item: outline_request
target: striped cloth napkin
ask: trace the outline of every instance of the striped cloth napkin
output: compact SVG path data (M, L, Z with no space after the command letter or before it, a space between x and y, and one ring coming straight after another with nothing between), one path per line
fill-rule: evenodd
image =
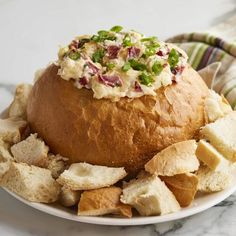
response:
M236 110L236 16L233 17L218 25L210 29L205 32L197 32L178 35L174 37L167 40L167 42L174 43L176 44L184 50L185 50L189 57L189 64L200 73L203 78L206 82L209 88L213 89L217 92L224 95L229 102L233 109Z

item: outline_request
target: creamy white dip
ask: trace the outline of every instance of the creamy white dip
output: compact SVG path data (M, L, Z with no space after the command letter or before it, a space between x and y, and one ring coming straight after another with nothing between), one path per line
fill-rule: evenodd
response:
M69 46L64 47L59 50L57 63L59 66L58 74L65 80L74 80L75 86L79 89L85 88L93 90L95 99L107 98L116 101L123 97L135 98L145 95L151 95L155 96L157 88L170 85L174 82L178 82L187 63L187 56L185 52L173 45L160 41L155 37L146 38L141 34L134 31L130 31L126 32L122 31L122 27L116 26L108 31L99 31L97 35L90 36L86 35L75 38Z

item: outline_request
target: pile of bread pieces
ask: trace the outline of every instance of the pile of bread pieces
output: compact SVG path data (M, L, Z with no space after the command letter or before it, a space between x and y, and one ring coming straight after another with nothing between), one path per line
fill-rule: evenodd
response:
M188 140L173 144L155 155L145 166L143 170L133 180L123 181L127 174L124 168L115 168L93 165L86 163L76 163L69 165L67 157L50 153L48 146L35 134L30 133L26 119L26 113L27 99L32 87L28 84L22 84L17 87L14 100L10 106L4 119L0 119L0 186L4 187L24 198L33 202L49 203L58 202L64 206L69 207L78 206L78 215L85 215L89 216L111 214L126 217L132 217L132 213L138 214L142 216L161 215L175 212L190 205L194 199L197 192L213 192L220 191L228 187L231 182L233 166L236 161L236 112L232 110L225 99L211 90L205 101L205 114L206 124L201 130L197 140Z

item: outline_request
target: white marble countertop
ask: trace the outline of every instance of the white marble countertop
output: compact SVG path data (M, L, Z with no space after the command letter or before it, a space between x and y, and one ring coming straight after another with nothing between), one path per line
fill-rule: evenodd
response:
M4 109L12 99L12 93L15 84L25 81L30 82L36 69L42 67L55 58L58 45L64 44L76 35L86 33L93 33L100 29L106 29L117 24L122 25L129 29L135 29L148 35L157 35L163 39L181 32L203 30L225 19L236 12L236 0L182 0L176 1L164 0L86 0L32 1L0 0L0 71L0 110ZM160 224L136 227L113 227L82 224L65 220L40 212L25 205L7 194L4 190L0 190L0 236L26 236L30 235L45 236L79 235L83 236L104 235L129 235L144 236L163 235L200 236L204 235L225 236L236 236L236 193L220 204L204 212L181 220Z

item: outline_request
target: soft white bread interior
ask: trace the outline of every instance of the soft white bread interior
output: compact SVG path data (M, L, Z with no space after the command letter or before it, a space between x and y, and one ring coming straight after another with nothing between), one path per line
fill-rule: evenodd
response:
M59 197L59 201L62 205L66 207L70 207L75 205L78 204L80 198L81 192L79 191L74 191L65 187L62 187Z
M201 166L197 172L197 174L196 172L199 181L198 186L198 190L202 192L213 192L220 191L228 187L230 184L232 180L232 176L230 170L230 169L223 171L214 171L209 168L210 167L205 166Z
M232 112L228 114L224 117L219 119L213 123L208 124L204 127L202 128L201 132L204 137L220 152L222 153L224 157L233 162L235 162L236 160L236 111L232 111Z
M180 209L180 205L171 191L167 187L164 182L163 182L156 176L150 176L148 177L140 178L136 180L133 180L124 186L122 195L121 196L121 202L128 204L134 207L140 214L144 216L157 215L162 215L178 211Z
M8 113L9 117L18 117L24 119L26 119L26 110L28 98L30 93L32 89L32 85L30 84L19 84L16 88L14 99L10 106L8 110Z
M17 194L25 199L33 202L37 202L48 203L55 202L58 198L60 191L60 185L53 179L49 170L34 166L30 166L24 163L18 163L12 162L8 171L4 176L2 180L2 186Z
M0 139L0 184L1 186L1 181L5 174L6 174L10 167L10 164L13 159L13 158L3 144L3 143Z
M93 165L85 163L75 163L70 166L68 170L66 170L61 174L57 180L60 184L69 188L73 190L87 190L94 189L111 186L126 176L126 171L122 168L114 168L110 167Z
M194 174L188 173L184 173L186 174L180 174L173 176L160 176L161 180L163 180L167 186L175 196L181 207L185 207L190 205L194 199L196 192L197 192L198 180L197 176Z
M200 140L197 147L196 151L196 155L200 161L201 161L206 165L212 170L218 171L222 171L228 168L230 164L228 160L225 159L223 155L216 150L212 145L204 140Z
M195 140L186 140L188 141L184 141L173 144L155 155L150 161L146 163L145 168L146 171L152 174L166 176L173 176L173 175L185 173L192 172L197 170L199 166L199 162L195 154L196 149L197 145Z
M30 165L33 165L42 167L46 167L48 162L48 158L47 156L49 148L48 148L42 140L37 138L37 134L31 134L28 138L16 144L11 147L11 151L14 157L14 158L17 162L21 162L26 163Z
M47 169L49 169L51 171L53 178L57 179L60 175L67 167L68 163L67 165L68 158L62 157L62 156L58 154L56 155L52 154L48 154L48 160Z
M20 119L16 118L9 118L7 119L0 119L0 139L5 142L13 144L19 142L21 139L21 133L26 127L27 123L24 121Z
M226 99L222 96L221 96L214 91L213 90L209 90L209 95L206 97L204 107L204 111L207 123L213 122L229 113L230 111L231 113L232 109L230 105L228 103Z
M86 191L84 191L81 195L80 201L78 207L78 215L94 216L99 215L113 214L117 214L122 215L128 217L132 217L132 211L130 206L122 203L120 201L120 196L122 192L121 188L113 186L105 188L104 188Z

